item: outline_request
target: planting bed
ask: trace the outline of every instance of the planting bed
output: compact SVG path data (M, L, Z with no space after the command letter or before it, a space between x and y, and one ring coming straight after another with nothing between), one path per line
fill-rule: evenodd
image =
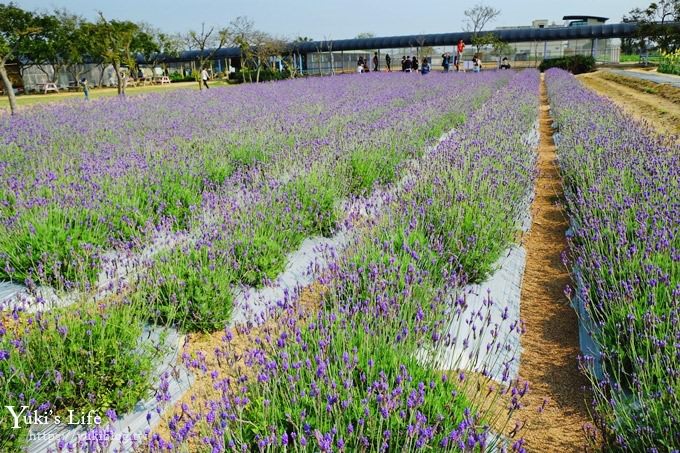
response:
M647 127L631 119L609 101L583 88L572 75L552 69L547 74L547 84L553 112L559 132L558 151L571 223L569 235L570 261L577 286L572 292L573 302L582 316L582 332L589 336L582 342L588 346L583 361L591 376L596 416L606 447L634 451L674 451L680 447L680 406L677 395L680 390L680 326L678 320L680 305L680 174L680 153L672 137L658 136Z
M407 441L416 446L436 445L456 449L459 441L484 444L493 440L487 415L476 412L477 402L466 400L462 376L452 380L416 358L416 349L432 350L458 341L444 334L454 320L483 307L467 307L462 290L457 298L450 288L484 280L515 236L532 180L532 148L525 136L536 118L537 73L518 74L507 88L509 73L424 78L381 75L284 82L234 90L214 90L191 99L180 93L49 107L0 121L0 277L26 289L6 299L0 339L0 378L5 402L54 416L68 409L93 410L114 420L150 393L159 354L168 356L162 341L150 341L143 333L148 322L186 332L214 332L233 322L234 310L244 322L256 293L268 302L256 312L258 320L267 306L281 305L277 334L297 339L286 352L264 347L276 338L266 335L243 353L251 369L244 376L270 378L284 386L286 355L330 367L317 384L326 390L289 403L297 418L289 426L288 415L269 411L270 401L286 401L260 379L243 380L235 370L220 380L222 395L194 428L179 418L185 432L174 431L173 442L195 441L199 427L215 426L216 410L225 424L217 437L198 440L203 445L273 446L288 436L309 439L309 449L319 449L331 442L342 448L326 414L311 409L344 379L359 379L346 392L348 437L355 446ZM394 400L413 419L410 428L398 411L386 418L385 426L358 427L362 411L380 411L383 385L413 394L413 402ZM328 288L317 310L300 310L293 290L312 281L322 268L328 270L322 281ZM2 449L18 448L26 431L7 429L8 416L1 417ZM464 122L465 127L424 156L440 135ZM496 329L485 348L506 344L494 324L479 329ZM325 242L347 250L335 256L312 246ZM345 354L360 361L342 372ZM305 431L307 412L320 434ZM199 356L184 362L201 374ZM237 360L219 349L225 364ZM513 385L507 376L501 380L506 389ZM300 374L300 386L313 384ZM155 437L154 448L165 444Z
M191 449L279 450L285 448L314 451L405 448L433 448L443 451L497 445L509 417L508 412L489 410L486 402L507 396L510 415L519 406L527 387L519 386L504 373L480 390L460 369L462 360L454 360L450 371L436 371L441 365L430 352L456 348L459 358L482 350L503 350L489 358L505 357L508 335L520 328L511 308L503 310L503 301L490 301L473 307L462 285L485 280L520 229L533 176L535 153L525 132L534 126L538 104L538 73L531 71L519 75L486 106L470 117L464 129L443 142L415 167L412 174L392 191L384 191L380 211L365 224L321 280L324 289L290 301L274 317L272 321L219 333L213 351L197 351L184 361L208 382L177 408L162 433L154 435L149 443L153 451L175 450L179 444ZM490 375L490 358L469 365L470 370ZM500 305L498 318L488 314ZM509 370L513 358L503 364Z

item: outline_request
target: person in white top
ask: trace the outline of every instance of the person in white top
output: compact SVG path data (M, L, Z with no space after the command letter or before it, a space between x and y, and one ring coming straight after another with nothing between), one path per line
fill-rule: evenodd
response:
M206 88L207 89L209 89L207 82L209 78L209 75L207 69L204 67L201 73L201 77L203 84Z

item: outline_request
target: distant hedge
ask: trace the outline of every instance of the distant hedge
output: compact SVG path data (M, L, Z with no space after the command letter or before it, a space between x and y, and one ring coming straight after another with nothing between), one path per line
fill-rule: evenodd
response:
M286 79L290 77L290 73L288 70L280 71L273 70L265 67L260 72L259 81L261 82ZM256 70L252 69L241 69L240 71L229 75L230 82L236 83L240 83L252 81L255 82L256 78Z
M595 65L595 59L591 56L576 55L572 56L568 56L559 58L547 59L542 61L539 67L540 71L543 72L548 69L553 68L560 68L568 71L574 74L578 74L592 71Z

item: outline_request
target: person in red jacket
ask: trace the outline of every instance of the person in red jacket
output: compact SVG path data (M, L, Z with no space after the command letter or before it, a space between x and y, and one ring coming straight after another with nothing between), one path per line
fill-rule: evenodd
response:
M459 66L462 59L462 56L464 51L465 45L462 39L458 41L457 47L456 58L454 64L455 62L456 71L459 71Z

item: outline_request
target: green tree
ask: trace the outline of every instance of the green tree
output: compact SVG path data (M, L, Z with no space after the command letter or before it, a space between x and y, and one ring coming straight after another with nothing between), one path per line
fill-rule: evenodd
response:
M429 57L434 54L434 48L431 46L426 46L425 43L426 41L424 33L420 35L418 35L415 41L416 43L416 54L419 59L425 57Z
M484 47L492 48L490 54L498 57L512 53L512 49L509 44L501 40L495 33L484 33L472 38L472 45L477 48L477 53L479 53L480 49Z
M152 39L142 31L139 25L129 21L107 20L100 11L99 19L93 28L91 38L93 43L92 50L95 55L101 59L103 63L113 65L118 85L118 94L123 97L125 93L125 80L122 70L124 63L132 71L136 66L136 54L142 52L146 46L152 46Z
M268 63L271 57L281 56L286 50L286 44L284 40L273 36L265 32L255 29L254 22L247 17L241 16L235 19L231 22L229 27L233 43L240 49L242 61L242 70L245 82L245 77L247 74L249 82L253 82L252 71L255 71L255 83L259 82L261 73L264 68L269 67Z
M160 47L154 30L145 29L145 25L139 23L137 31L134 35L130 46L125 55L127 65L136 77L139 68L137 60L137 56L140 55L144 57L144 61L149 61L151 56L158 55L160 51Z
M268 35L255 29L253 21L244 16L239 16L230 23L230 28L234 44L240 49L244 82L247 74L249 82L253 82L251 69L257 71L257 76L256 81L258 81L261 64L261 53L258 49L258 45L262 45L268 39Z
M514 54L514 51L512 46L506 42L499 39L491 45L493 45L492 51L492 55L500 57L506 56L510 56Z
M626 43L627 44L636 44L643 48L648 46L646 42L653 46L664 52L671 52L680 48L680 27L677 26L677 22L680 22L680 0L661 0L658 2L652 2L646 9L636 8L630 11L628 15L624 17L624 22L637 22L639 26L637 34L638 42Z
M83 18L64 10L56 10L53 15L38 16L36 20L42 31L42 39L30 41L25 52L30 56L30 60L52 80L56 82L58 74L63 70L68 71L75 81L79 80L80 76L84 71L84 59L89 53L88 37L84 30L86 22ZM52 72L46 71L48 66L52 67Z
M8 4L0 4L0 78L2 81L5 93L8 95L11 113L16 115L17 109L16 100L12 83L7 72L6 65L12 60L17 60L22 57L31 40L36 38L40 34L42 30L37 22L35 14L24 10L11 3Z
M298 46L301 43L312 42L315 40L313 38L306 36L297 36L287 48L287 50L284 54L284 64L289 73L290 78L296 78L299 74L299 69L297 61L298 58L301 58L300 53Z

